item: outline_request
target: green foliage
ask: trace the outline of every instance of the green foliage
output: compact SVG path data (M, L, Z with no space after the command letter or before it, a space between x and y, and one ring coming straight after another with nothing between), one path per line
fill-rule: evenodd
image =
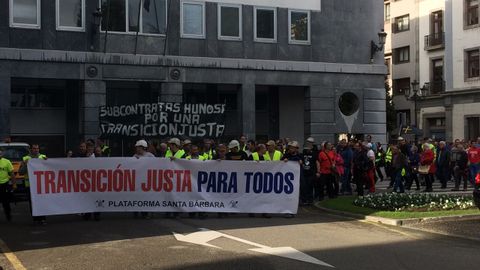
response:
M395 108L393 100L393 97L391 93L391 89L389 84L387 78L385 78L385 82L386 100L386 110L387 128L387 132L389 132L393 131L396 127L396 115Z
M382 194L359 197L352 203L357 206L370 208L378 210L395 211L431 211L454 210L460 210L474 208L475 206L472 197L452 195L423 193L421 194L406 194L384 193Z
M386 211L378 210L366 207L362 207L354 205L353 203L356 197L350 196L343 196L335 199L322 201L316 204L317 206L328 209L344 212L361 216L372 216L395 219L425 218L434 217L452 216L459 215L480 215L480 210L476 209L456 210L428 211Z

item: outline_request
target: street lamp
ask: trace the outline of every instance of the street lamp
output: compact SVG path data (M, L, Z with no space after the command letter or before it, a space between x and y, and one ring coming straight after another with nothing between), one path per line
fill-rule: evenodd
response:
M417 128L417 102L420 98L422 94L425 87L426 86L422 87L422 93L419 94L419 82L416 80L415 80L411 83L411 87L405 89L405 98L408 100L413 100L414 102L414 123ZM415 141L417 141L417 135L415 131Z
M371 44L371 56L370 60L372 64L373 62L373 60L376 53L382 51L386 42L387 33L386 33L383 28L378 34L379 40L379 45L377 45L372 39Z

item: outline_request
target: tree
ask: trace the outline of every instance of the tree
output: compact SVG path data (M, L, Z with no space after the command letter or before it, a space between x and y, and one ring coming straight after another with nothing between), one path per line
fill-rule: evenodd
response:
M394 104L391 89L386 76L385 81L386 101L386 110L387 128L387 132L389 133L393 131L396 127L396 115L395 108Z

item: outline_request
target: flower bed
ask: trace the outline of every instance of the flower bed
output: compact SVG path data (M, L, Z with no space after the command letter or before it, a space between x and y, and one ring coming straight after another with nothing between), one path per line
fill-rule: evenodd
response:
M353 204L360 207L364 207L379 210L401 212L399 211L418 212L449 210L462 210L475 208L475 204L472 197L466 196L431 194L427 193L423 194L407 194L385 193L383 194L369 195L355 199Z

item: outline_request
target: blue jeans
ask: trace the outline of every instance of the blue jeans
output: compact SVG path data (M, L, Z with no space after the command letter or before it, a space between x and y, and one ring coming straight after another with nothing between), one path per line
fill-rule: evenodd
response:
M479 173L480 169L480 164L472 164L469 166L470 172L470 181L472 185L475 185L475 179L477 174Z
M344 173L341 178L341 192L352 193L351 185L350 182L351 176L350 167L346 166L344 170Z
M398 192L403 193L405 192L404 185L402 179L402 170L398 170L395 174L394 191L397 192L397 188L398 188L401 190Z

